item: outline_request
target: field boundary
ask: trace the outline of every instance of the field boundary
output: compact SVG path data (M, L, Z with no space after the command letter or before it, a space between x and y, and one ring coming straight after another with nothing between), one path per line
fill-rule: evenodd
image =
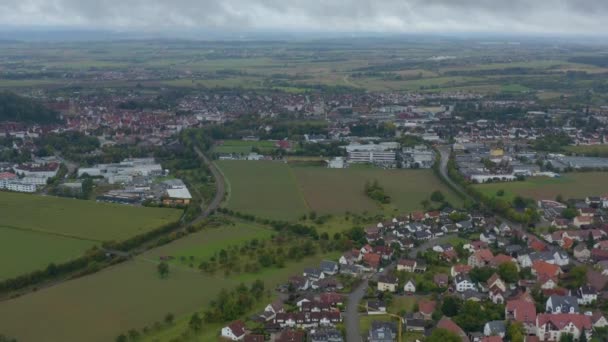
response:
M304 194L303 189L299 181L297 176L294 174L293 169L288 163L287 165L289 172L290 176L293 180L299 196L305 205L307 210L307 211L311 212L312 208L308 202L305 195Z
M19 227L7 225L0 225L0 229L9 229L27 232L44 235L55 236L59 237L72 239L99 243L103 243L105 241L96 239L86 238L74 235L58 232L53 232L49 231L30 228Z

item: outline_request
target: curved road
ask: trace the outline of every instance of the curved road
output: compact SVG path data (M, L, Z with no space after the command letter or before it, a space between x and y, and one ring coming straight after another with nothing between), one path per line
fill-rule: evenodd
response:
M458 192L466 198L470 200L475 201L461 186L450 179L448 174L447 167L450 155L450 149L449 145L444 145L437 148L440 153L440 166L439 170L440 174L444 181L448 183L454 190Z
M439 169L442 180L448 183L453 189L461 194L471 201L476 203L478 201L466 192L459 184L455 182L449 177L447 169L447 165L449 160L450 154L450 146L448 145L438 146L438 149L440 153L441 160ZM523 230L521 225L512 221L501 215L495 213L493 214L502 221L506 223L513 228L519 230Z

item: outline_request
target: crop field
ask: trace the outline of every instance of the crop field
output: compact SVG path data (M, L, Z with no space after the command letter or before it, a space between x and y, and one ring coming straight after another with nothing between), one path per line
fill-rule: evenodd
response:
M263 238L267 233L257 226L238 223L234 226L208 229L191 235L167 245L151 250L132 260L101 271L92 275L70 281L20 297L0 303L0 320L2 324L2 333L16 338L20 341L109 341L130 329L141 329L163 319L167 313L174 313L178 322L186 322L188 316L194 312L200 310L224 288L232 289L242 282L248 283L255 279L263 279L267 288L273 288L291 275L299 273L304 268L334 255L318 255L295 262L288 262L285 268L264 269L258 274L243 274L226 277L222 275L208 275L190 267L171 263L169 276L163 280L157 274L156 265L160 257L194 253L198 250L202 254L208 248L216 248L237 243L244 238ZM31 322L36 322L36 328L32 329ZM217 334L214 329L211 336Z
M608 190L608 173L602 172L585 172L583 173L570 173L564 174L559 178L537 177L531 177L524 181L520 182L512 182L475 185L476 188L489 196L495 196L500 189L505 191L504 197L507 201L518 195L529 198L540 199L553 199L560 194L566 199L571 198L584 198L588 196L593 196L604 195Z
M275 149L275 143L271 141L254 141L232 140L224 140L218 144L213 147L213 152L220 153L229 153L246 154L252 151L254 147L262 151L269 151Z
M316 167L302 167L293 169L300 186L309 206L320 213L343 213L347 211L356 212L368 211L373 212L378 210L378 205L364 195L364 186L367 181L377 180L391 198L391 206L400 211L408 211L421 209L421 201L429 198L431 192L438 190L442 191L453 205L459 205L461 201L429 170L385 170L374 168L363 168L331 169Z
M309 209L297 186L295 177L291 169L287 164L278 162L250 161L219 161L218 165L227 179L229 192L227 207L233 210L254 214L263 217L287 220L296 218L301 215L308 213Z
M512 50L501 44L492 45L475 42L453 42L449 45L414 39L406 44L401 40L368 40L364 39L297 42L249 42L241 47L236 47L230 42L118 42L100 42L83 44L75 42L57 43L53 45L30 43L10 43L0 53L0 68L31 75L23 80L10 77L0 78L0 88L26 88L37 87L60 88L68 86L124 87L138 84L145 87L206 88L221 88L294 92L299 93L313 91L321 86L376 91L402 90L407 91L440 92L460 91L488 93L505 93L534 92L545 101L558 100L550 94L579 93L589 88L598 76L607 72L608 68L574 62L581 53L577 51L556 51L546 46L527 42ZM64 79L57 75L77 71L90 72L143 70L154 75L170 76L137 81L126 79L89 81L77 78ZM577 79L568 79L568 73L577 72ZM595 94L600 100L605 99L605 94ZM437 56L450 56L445 59L433 59Z
M25 273L45 268L50 262L58 263L65 262L80 256L88 249L97 243L90 241L58 236L43 234L4 227L0 224L0 259L4 261L0 270L0 280L12 278Z
M51 263L59 263L68 261L83 255L85 251L103 241L119 241L156 228L179 219L182 211L170 209L140 208L118 205L102 204L88 201L4 192L0 192L0 216L3 220L0 224L0 259L7 260L6 265L0 268L0 279L5 279L45 268Z
M230 192L227 208L270 218L292 220L312 210L322 214L342 214L348 211L357 213L370 212L381 212L386 209L401 211L409 211L421 209L421 201L429 198L432 191L439 190L445 194L448 201L454 205L461 205L460 200L429 170L385 170L369 167L355 167L347 169L329 169L320 167L296 166L273 162L229 161L220 161L219 164L230 184ZM364 191L365 182L378 180L392 200L388 208L381 208L377 203L365 196Z
M565 149L566 151L582 155L604 157L608 156L608 145L580 145L576 146L566 146Z
M114 240L119 241L151 230L166 224L177 221L181 215L181 211L173 209L144 208L113 204L97 203L96 202L54 197L22 194L5 192L0 192L0 217L2 217L2 226L28 231L71 237L94 241L107 241Z

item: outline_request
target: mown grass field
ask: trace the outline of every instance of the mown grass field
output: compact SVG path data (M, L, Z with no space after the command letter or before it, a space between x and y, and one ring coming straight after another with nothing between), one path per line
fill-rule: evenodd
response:
M585 172L583 173L570 173L564 174L559 178L537 177L531 177L524 181L520 182L512 182L485 184L475 185L476 188L489 196L495 196L500 189L505 191L503 198L510 201L514 196L518 195L529 198L540 199L553 199L560 194L566 199L571 198L584 198L588 196L594 196L605 195L608 191L608 173L604 172Z
M246 154L252 151L254 147L262 151L269 151L275 149L275 143L271 141L254 141L232 140L224 140L219 143L213 147L212 151L216 153L229 153Z
M0 192L0 217L2 217L2 226L45 234L58 235L72 237L94 241L119 241L151 230L166 224L177 221L183 211L172 209L144 208L110 204L56 197Z
M181 215L181 210L146 208L139 208L127 206L96 203L97 202L45 196L0 192L0 257L7 262L0 269L0 279L7 279L45 268L51 263L67 262L80 256L87 250L103 241L120 241L178 220Z
M309 212L309 208L296 185L295 175L287 164L278 162L252 161L219 161L218 165L227 179L229 195L226 206L233 210L254 214L262 217L287 220L293 219Z
M320 214L342 214L346 212L359 213L384 213L405 212L422 209L421 201L429 198L431 193L436 190L442 191L449 202L456 206L461 205L461 200L435 176L431 170L386 170L370 167L355 167L347 169L332 169L310 166L293 166L277 162L221 161L218 164L227 178L230 193L226 206L231 209L268 218L293 220L311 211L315 211ZM364 193L365 182L378 180L392 200L391 204L382 206L367 197Z
M88 249L95 245L95 242L25 231L4 227L0 223L0 258L3 262L0 268L0 280L12 278L25 273L45 268L52 262L57 263L66 262L82 255Z
M256 279L263 279L267 288L273 288L291 275L300 273L302 269L334 255L318 255L295 262L288 262L285 268L264 269L258 274L241 274L225 277L219 274L213 275L204 274L187 266L171 264L168 278L160 279L155 266L161 256L190 254L197 250L202 254L206 250L237 243L245 237L251 238L266 235L258 227L251 229L252 225L239 223L234 226L208 229L147 252L133 260L114 266L92 275L70 281L11 300L0 302L0 319L3 333L23 341L110 341L131 329L141 329L163 319L168 312L176 315L176 326L156 332L142 340L156 340L165 341L177 336L186 328L188 318L194 311L202 311L207 303L215 298L221 289L232 289L242 282L248 283ZM219 332L216 325L205 326L203 334L194 340L213 341ZM33 329L31 322L37 322Z

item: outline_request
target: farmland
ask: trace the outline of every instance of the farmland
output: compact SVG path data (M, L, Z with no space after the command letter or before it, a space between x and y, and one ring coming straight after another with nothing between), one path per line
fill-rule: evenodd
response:
M4 227L0 224L0 258L3 260L10 260L10 262L5 262L0 270L0 280L15 277L24 273L45 268L51 262L58 263L65 262L80 256L88 249L97 244L91 241L70 238L37 233L29 231L25 231Z
M312 167L298 167L293 169L300 188L312 210L322 213L340 214L347 211L356 212L377 212L379 208L377 204L363 194L363 189L365 182L377 180L391 198L391 207L400 211L408 211L421 209L421 201L428 198L432 191L441 190L450 202L457 206L460 202L435 176L431 170L386 170L370 168L331 169Z
M566 146L564 149L568 152L574 153L576 154L597 157L604 157L608 156L608 145L580 145L576 146Z
M295 219L311 210L323 214L342 214L348 211L355 213L378 213L384 210L410 211L422 208L420 202L428 197L433 190L441 190L446 196L448 201L454 205L460 205L459 199L437 179L431 170L384 170L375 168L357 167L346 169L330 169L306 166L291 166L287 164L268 162L222 161L219 164L230 184L230 192L227 208L270 218L283 219ZM392 203L384 208L364 195L363 189L365 182L378 180L392 198Z
M606 193L606 188L599 185L608 184L608 173L598 172L587 172L583 173L568 173L564 174L559 178L537 177L533 177L521 182L498 183L475 185L476 188L488 196L495 196L498 190L505 190L504 198L508 200L517 195L530 198L539 199L553 199L560 194L565 198L583 198L594 195L602 195Z
M263 238L272 232L245 222L234 225L207 229L161 247L151 250L132 260L103 270L92 275L70 281L14 299L0 303L0 319L3 323L3 333L16 337L21 341L37 341L41 340L60 341L111 341L119 334L133 328L140 329L162 319L169 311L176 316L178 323L195 311L200 310L223 289L232 289L241 282L247 283L257 278L264 279L267 288L272 288L292 274L298 273L305 267L318 262L329 256L320 254L294 262L288 262L285 268L264 269L258 274L242 274L230 276L204 274L188 266L171 263L169 276L164 280L159 277L156 270L156 264L161 256L189 255L195 253L202 257L206 250L237 243L248 238ZM28 321L38 321L36 329L32 329ZM158 334L173 334L172 330ZM19 317L30 317L31 320L24 320ZM213 337L218 331L213 330Z
M37 232L47 234L65 236L94 241L122 240L151 230L180 219L181 211L172 209L140 208L122 205L106 204L64 198L28 195L4 192L0 192L0 215L3 219L2 225L11 228Z
M313 92L323 87L355 91L395 91L445 92L458 91L488 93L535 94L544 101L558 100L560 94L579 94L593 84L600 84L601 76L608 68L575 62L580 53L575 49L564 49L557 53L551 44L539 44L535 41L521 41L518 49L511 49L506 41L491 45L476 41L454 41L448 44L413 38L399 38L391 39L350 39L347 43L334 41L250 42L237 48L230 42L163 41L137 42L98 42L87 44L72 42L58 43L52 46L32 43L10 43L0 54L0 67L12 72L0 80L0 88L23 89L32 87L57 88L72 86L123 88L138 85L145 87L167 87L185 89L230 89L300 93ZM85 78L63 78L64 73L102 73L108 71L130 72L144 70L148 76L137 81L129 78L89 80ZM605 99L605 94L596 94L593 99ZM571 79L568 74L577 73L577 79ZM435 56L450 56L444 59L436 59ZM24 73L28 78L16 77ZM31 58L20 59L24 55ZM17 65L12 60L20 60Z
M86 250L103 241L115 240L119 241L156 228L179 219L182 211L169 209L138 208L120 205L100 204L90 201L0 192L0 216L2 220L0 227L0 256L5 260L11 260L9 265L0 269L0 279L9 278L44 268L51 263L62 263L81 256Z
M225 153L246 154L251 152L253 148L256 148L263 152L273 150L275 147L275 143L271 141L254 141L232 140L223 140L225 141L220 141L217 145L213 147L212 152L217 153Z
M233 210L251 213L264 217L287 220L296 218L302 214L306 214L309 210L304 199L298 190L295 177L287 164L277 162L221 161L217 162L227 179L229 192L227 207Z

